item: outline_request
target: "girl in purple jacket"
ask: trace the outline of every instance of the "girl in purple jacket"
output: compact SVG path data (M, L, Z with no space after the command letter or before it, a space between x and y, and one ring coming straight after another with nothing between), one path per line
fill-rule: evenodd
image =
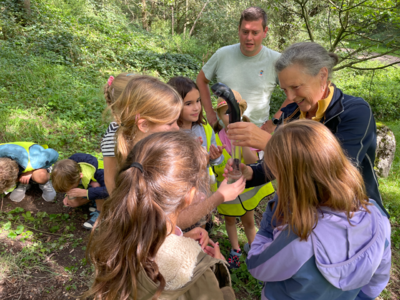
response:
M335 136L321 123L308 120L299 120L283 125L274 133L265 150L264 161L277 180L278 186L277 193L279 197L269 202L260 227L247 258L247 265L250 273L257 279L264 282L262 298L271 300L300 299L328 300L332 299L374 299L382 292L389 280L391 263L390 224L386 215L374 200L368 199L361 174L351 163L344 154ZM243 174L246 179L252 179L252 168L243 166Z

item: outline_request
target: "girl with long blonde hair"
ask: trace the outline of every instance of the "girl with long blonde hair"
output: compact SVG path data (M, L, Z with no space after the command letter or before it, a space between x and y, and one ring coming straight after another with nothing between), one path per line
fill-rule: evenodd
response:
M375 299L386 286L390 276L391 255L390 242L390 224L386 215L375 201L367 197L362 176L355 166L348 160L335 136L323 124L310 120L298 120L281 126L273 135L264 151L264 162L277 181L277 197L268 203L260 228L252 245L247 261L249 272L257 279L265 282L262 299L281 299L282 293L289 299ZM253 175L251 167L243 167L246 179L251 180Z

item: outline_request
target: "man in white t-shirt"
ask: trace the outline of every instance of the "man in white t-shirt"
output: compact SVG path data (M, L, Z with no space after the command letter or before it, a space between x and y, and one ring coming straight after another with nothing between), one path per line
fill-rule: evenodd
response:
M269 28L266 26L267 18L265 11L258 7L250 7L242 12L239 24L238 32L240 43L220 48L216 52L204 66L197 76L197 83L200 93L202 102L206 112L208 120L210 124L215 124L217 120L216 114L212 108L209 88L208 83L216 76L218 82L222 82L240 93L243 99L247 100L248 108L244 114L250 118L251 122L271 133L274 129L273 121L268 121L271 95L277 83L277 78L274 67L275 62L281 54L262 45L262 41L266 36ZM281 113L280 110L273 116L278 119ZM286 100L282 106L282 108L288 104Z

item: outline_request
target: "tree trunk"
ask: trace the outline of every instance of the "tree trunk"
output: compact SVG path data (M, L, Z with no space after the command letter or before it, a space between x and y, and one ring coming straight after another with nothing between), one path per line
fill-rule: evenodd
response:
M185 21L183 30L184 38L186 35L186 29L188 21L188 0L186 0L185 15Z
M200 12L195 20L191 29L189 33L189 37L191 36L194 30L196 24L204 10L206 6L209 2L209 0L207 0L207 1L202 8Z
M147 32L148 30L147 13L146 8L146 0L142 0L142 22L143 30L144 28Z
M172 35L174 35L174 8L175 7L171 6L171 25Z

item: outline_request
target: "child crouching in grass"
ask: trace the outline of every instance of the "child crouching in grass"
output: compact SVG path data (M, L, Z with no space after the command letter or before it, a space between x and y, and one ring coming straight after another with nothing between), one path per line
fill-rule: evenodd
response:
M104 167L102 161L98 161L94 156L82 153L78 153L71 156L70 158L59 161L55 164L52 173L52 179L54 188L57 192L66 193L66 196L63 201L65 206L73 207L77 207L91 202L98 209L94 209L91 213L91 218L82 225L86 229L91 230L101 210L105 199L108 198L108 193L104 181Z
M58 160L58 152L53 149L48 149L47 145L42 146L31 142L13 142L11 143L0 144L0 194L11 192L10 199L15 202L20 202L24 199L26 191L31 187L31 184L39 184L40 189L43 191L42 197L45 201L50 202L54 201L56 194L51 184L49 172L52 164Z

